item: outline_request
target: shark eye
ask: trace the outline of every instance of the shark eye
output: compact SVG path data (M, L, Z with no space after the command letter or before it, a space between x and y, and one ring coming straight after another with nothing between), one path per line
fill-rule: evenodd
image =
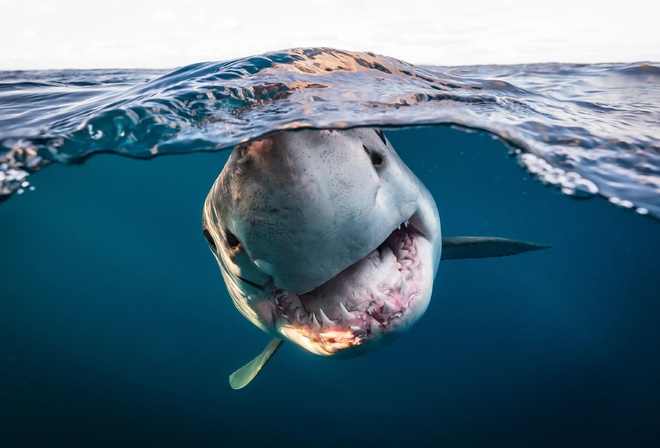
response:
M210 246L214 249L216 249L216 245L209 231L205 228L203 228L203 233L205 238Z
M379 153L369 150L366 145L362 144L363 148L367 155L369 155L372 163L374 167L378 168L382 164L383 160L382 156Z
M226 229L225 233L228 246L233 249L239 246L240 245L240 241L238 239L231 231L227 230Z
M378 136L385 145L386 143L386 139L383 133L380 129L375 129L375 131Z

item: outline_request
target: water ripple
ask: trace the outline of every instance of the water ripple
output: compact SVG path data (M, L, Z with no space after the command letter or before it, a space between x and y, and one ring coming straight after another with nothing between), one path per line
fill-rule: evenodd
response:
M78 163L96 152L112 152L144 158L165 154L220 150L276 131L306 128L344 128L364 126L402 126L448 124L490 132L509 145L518 156L519 162L542 181L560 188L563 193L581 198L600 193L615 204L660 218L660 68L656 63L620 64L538 64L509 66L419 67L390 57L325 48L299 48L226 61L193 64L170 72L137 70L0 72L0 100L3 112L0 118L0 196L23 188L27 176L48 162Z

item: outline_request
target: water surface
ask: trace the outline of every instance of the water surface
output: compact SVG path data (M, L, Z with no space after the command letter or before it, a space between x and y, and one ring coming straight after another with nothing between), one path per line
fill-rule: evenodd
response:
M308 128L341 128L372 125L396 127L424 124L451 124L491 132L519 152L519 161L544 182L558 186L564 193L580 197L599 194L624 207L636 209L639 213L660 216L657 198L660 193L660 66L653 63L570 65L566 64L542 64L511 66L419 67L386 56L329 49L301 48L226 61L194 64L166 73L147 71L78 71L6 72L0 73L0 98L6 111L0 119L0 193L7 194L22 188L27 173L50 161L76 164L91 154L108 151L139 157L222 149L278 130Z
M660 441L657 418L660 413L660 314L658 266L660 262L660 228L654 215L657 130L642 123L657 114L653 65L458 67L441 69L452 83L445 98L414 102L409 91L438 84L438 68L413 69L433 82L416 77L402 86L379 67L327 72L323 66L286 75L259 59L187 67L175 73L107 72L4 74L4 98L31 98L32 108L16 99L13 114L2 113L2 145L14 170L34 173L29 178L5 183L14 193L0 205L0 257L3 311L0 315L0 442L9 446L215 446L224 444L310 446L395 446L434 443L451 446L652 446ZM444 234L502 236L551 244L553 249L500 259L445 261L440 266L428 312L411 331L390 345L363 357L342 361L318 357L286 343L253 383L241 391L230 390L226 376L261 350L269 339L235 310L201 232L201 207L229 152L212 150L287 127L357 126L370 122L407 127L384 131L407 164L427 186L438 203ZM591 200L577 200L517 164L528 153L555 167L571 148L577 148L577 164L599 189ZM589 87L589 82L620 76L652 92L625 100L625 88ZM604 195L597 173L610 166L619 196ZM467 133L449 126L411 126L438 119L490 131ZM574 99L594 94L616 111L596 111ZM612 196L650 210L646 216L610 203ZM332 86L291 88L302 77L327 82L330 75ZM278 88L250 98L262 76ZM520 140L507 146L490 135L516 131ZM584 137L577 146L557 143L563 132ZM307 88L323 100L308 101L309 114L301 113ZM651 165L644 184L637 155ZM209 88L217 97L227 89L228 99L207 103ZM138 160L154 150L179 155ZM607 118L630 112L632 124ZM635 119L634 104L653 104ZM548 134L538 131L529 121L549 127ZM209 78L193 83L195 69Z

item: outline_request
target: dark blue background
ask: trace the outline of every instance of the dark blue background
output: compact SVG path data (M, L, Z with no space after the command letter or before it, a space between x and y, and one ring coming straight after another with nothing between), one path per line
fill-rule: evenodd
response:
M229 442L250 446L399 446L415 444L455 446L652 446L660 443L660 222L608 204L604 199L573 200L539 183L518 167L502 144L486 136L441 127L386 131L396 149L436 197L445 235L495 235L552 244L553 249L502 259L448 261L441 263L431 304L424 318L400 340L364 357L341 361L317 357L286 343L251 385L239 392L229 389L227 375L257 354L270 339L235 311L201 232L201 208L207 192L224 163L228 153L200 153L141 161L109 155L94 156L81 166L51 166L30 179L37 188L0 204L0 297L0 446L217 446Z

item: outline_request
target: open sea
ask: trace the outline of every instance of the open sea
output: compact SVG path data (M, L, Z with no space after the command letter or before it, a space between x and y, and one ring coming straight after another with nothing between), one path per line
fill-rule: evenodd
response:
M660 62L442 67L416 66L385 56L323 48L300 48L221 62L200 63L174 70L88 70L0 72L0 208L0 447L356 446L541 447L660 446ZM262 350L270 338L247 321L234 307L201 231L202 204L234 145L281 130L381 126L397 152L434 195L445 235L500 236L552 245L551 249L506 258L441 261L429 310L415 327L395 342L359 358L336 360L317 356L285 343L252 383L238 392L229 387L227 376Z

